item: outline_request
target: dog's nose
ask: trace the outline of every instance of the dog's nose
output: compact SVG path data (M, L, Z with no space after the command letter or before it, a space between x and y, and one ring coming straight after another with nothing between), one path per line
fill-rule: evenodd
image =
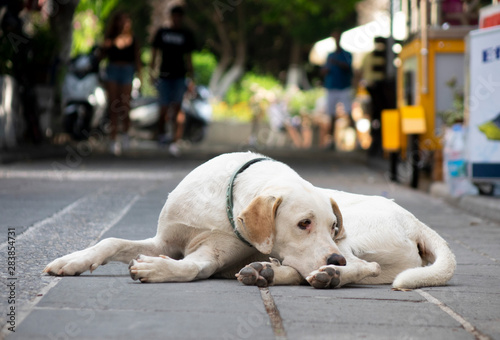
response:
M333 254L330 255L327 260L327 264L330 265L345 266L346 264L346 259L341 255L333 253Z

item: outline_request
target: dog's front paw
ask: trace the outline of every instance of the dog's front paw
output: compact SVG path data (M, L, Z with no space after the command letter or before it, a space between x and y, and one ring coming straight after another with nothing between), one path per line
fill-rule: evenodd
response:
M340 283L340 272L332 265L328 265L322 267L319 269L312 272L306 279L309 283L309 284L315 288L336 288Z
M262 262L254 262L244 267L236 276L239 281L246 285L255 285L261 287L266 287L274 284L274 275L273 264L276 265L275 261L279 263L277 260L271 259L274 263Z
M156 257L142 255L139 255L129 263L129 272L132 279L141 281L142 283L161 282L191 281L193 278L186 279L182 274L182 270L175 265L178 261L175 260L163 255Z
M79 275L84 272L88 270L92 271L96 269L100 264L98 260L94 259L84 250L83 250L59 258L53 261L46 266L43 272L51 275L58 276L72 276Z

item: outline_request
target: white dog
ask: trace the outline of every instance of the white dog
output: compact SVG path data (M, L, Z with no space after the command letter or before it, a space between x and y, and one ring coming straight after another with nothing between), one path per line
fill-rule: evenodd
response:
M142 241L134 241L112 238L104 239L94 246L62 257L51 262L44 271L53 275L77 275L88 270L92 271L110 261L130 262L129 268L132 279L144 282L183 282L212 277L232 277L241 269L237 276L240 281L247 285L299 284L306 279L315 288L334 288L350 283L382 284L392 282L394 289L409 289L425 286L443 285L452 277L456 265L454 257L447 244L440 236L394 202L381 197L357 195L317 188L303 179L285 164L268 159L253 153L232 153L219 156L201 165L186 176L169 196L160 214L156 236ZM271 262L254 262L242 269L244 265L254 261L263 261L271 256Z

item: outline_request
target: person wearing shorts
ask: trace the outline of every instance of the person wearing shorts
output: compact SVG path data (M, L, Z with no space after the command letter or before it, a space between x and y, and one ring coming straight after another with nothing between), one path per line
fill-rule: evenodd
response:
M138 43L132 33L132 23L129 15L124 12L118 12L113 15L107 30L103 47L103 50L108 60L108 64L106 70L106 87L108 99L108 111L110 126L110 151L116 155L121 154L123 148L128 148L129 144L129 139L128 132L130 125L130 119L129 115L132 84L135 72L140 77L141 64ZM121 121L121 135L120 142L116 140L120 125Z
M352 57L350 53L342 49L340 43L341 33L337 31L333 31L332 36L335 41L337 46L336 50L328 55L326 63L322 70L325 77L324 80L324 86L327 91L327 100L326 111L330 118L330 130L333 138L335 135L335 122L337 117L337 113L340 103L342 105L346 114L351 118L352 94L352 78L353 74L352 67Z
M179 152L177 141L182 138L183 130L183 126L179 114L184 94L186 90L186 76L192 76L193 72L191 54L195 47L194 37L190 31L183 27L184 9L180 6L175 6L170 10L171 18L171 27L161 28L155 34L152 45L153 46L151 64L151 71L155 70L159 52L161 55L160 72L158 76L157 89L159 94L160 108L158 127L158 139L160 143L170 143L169 150L173 155L177 156ZM172 136L166 136L166 124L168 121L172 127ZM152 73L152 78L154 81L157 77Z

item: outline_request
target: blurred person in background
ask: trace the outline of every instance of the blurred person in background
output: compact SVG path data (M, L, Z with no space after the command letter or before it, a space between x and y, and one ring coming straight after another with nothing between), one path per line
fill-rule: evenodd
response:
M324 86L327 91L327 113L330 117L330 131L332 135L332 141L330 146L334 149L335 131L335 124L337 116L337 107L341 103L352 124L351 110L352 102L352 79L353 75L352 64L352 55L348 52L342 49L340 45L341 31L334 31L331 36L335 40L336 46L336 50L328 55L326 63L322 70L324 77Z
M109 23L102 48L104 55L108 60L108 64L106 70L106 87L108 98L108 112L110 124L110 151L116 155L121 154L122 150L129 148L129 137L128 132L130 125L130 119L129 115L132 86L135 73L140 78L141 69L140 50L137 40L134 36L132 30L132 21L128 14L124 12L117 12L112 17ZM116 140L120 126L120 122L122 123L120 141Z
M183 27L184 9L182 6L174 6L170 11L171 19L171 23L169 27L164 27L159 29L154 36L151 63L151 77L154 82L158 79L157 87L160 101L160 111L158 125L158 140L160 144L169 144L169 150L172 155L177 156L181 153L176 141L182 138L183 132L183 126L180 120L179 113L181 109L181 105L186 88L186 76L192 79L193 75L193 70L191 54L195 49L195 43L193 35L189 30ZM158 76L154 73L159 57L161 57L160 68ZM167 135L166 126L168 122L171 126L171 135Z
M287 134L292 141L295 148L302 149L307 149L311 147L312 143L312 134L311 123L309 115L305 109L301 109L300 115L291 116L288 105L291 94L271 93L268 96L269 102L269 106L267 109L267 113L271 130L273 132L282 132Z

